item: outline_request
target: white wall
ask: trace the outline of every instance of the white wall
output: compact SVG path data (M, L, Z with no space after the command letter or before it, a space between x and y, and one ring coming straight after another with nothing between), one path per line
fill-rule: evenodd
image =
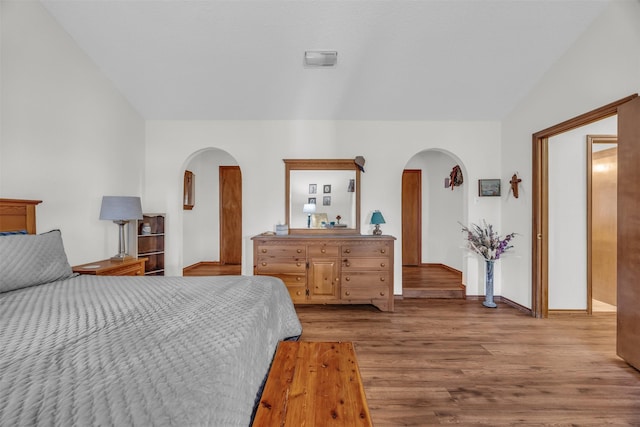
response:
M409 161L406 169L422 169L422 263L440 263L462 271L464 259L469 253L461 249L463 245L461 229L461 224L465 224L465 197L467 193L476 194L473 190L474 184L466 179L462 186L451 188L444 188L444 180L449 177L451 170L459 162L447 153L434 150L429 150L418 154Z
M203 261L220 261L219 182L219 166L236 166L237 162L227 153L221 150L213 149L208 149L195 154L188 163L186 168L195 174L195 204L192 210L183 211L183 231L184 235L183 250L184 267Z
M364 155L366 162L361 184L362 234L370 234L373 227L368 222L372 211L379 208L385 215L384 233L399 237L396 246L395 293L401 294L401 173L412 156L429 148L444 149L459 158L467 167L467 185L473 185L479 177L494 176L499 169L500 124L496 122L399 122L337 121L147 121L146 209L167 213L167 236L166 269L168 275L179 275L183 266L182 245L184 234L182 227L182 175L190 154L208 147L216 147L229 153L240 165L243 175L243 233L245 237L243 272L250 275L253 265L250 236L272 229L284 216L284 158L353 158L358 155ZM477 221L484 218L495 223L500 220L500 204L494 200L472 200L466 200L469 207L468 220ZM464 270L469 295L483 294L483 280L477 277L477 262L474 258Z
M94 64L52 18L38 1L1 1L0 6L2 12L1 33L1 88L2 121L0 145L0 197L38 199L44 201L37 209L37 226L39 231L61 228L70 264L84 263L114 255L117 251L118 232L116 224L98 220L102 195L140 195L145 161L144 144L144 122Z
M586 310L587 306L587 144L587 135L617 135L617 117L612 117L556 136L549 139L549 220L548 309L577 309Z
M518 171L522 180L520 199L503 197L502 225L501 232L518 232L513 254L502 261L503 288L500 294L527 307L531 307L531 234L532 212L531 192L532 186L532 134L566 120L629 95L640 91L640 1L617 1L611 3L606 12L593 23L589 28L508 116L502 123L502 179L508 181L513 173Z

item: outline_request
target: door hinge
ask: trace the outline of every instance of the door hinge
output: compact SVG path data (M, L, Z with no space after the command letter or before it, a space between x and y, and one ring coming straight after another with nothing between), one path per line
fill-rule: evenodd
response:
M309 289L305 289L305 295L308 296L309 296Z

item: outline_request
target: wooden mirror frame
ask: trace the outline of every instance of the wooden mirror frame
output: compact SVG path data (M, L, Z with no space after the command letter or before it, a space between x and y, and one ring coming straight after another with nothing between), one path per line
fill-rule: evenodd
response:
M289 234L360 234L360 180L361 174L353 159L283 159L285 166L285 217L289 224L291 223L290 214L290 172L293 170L353 170L355 173L355 188L356 198L355 227L346 229L338 228L320 229L298 228L289 228Z

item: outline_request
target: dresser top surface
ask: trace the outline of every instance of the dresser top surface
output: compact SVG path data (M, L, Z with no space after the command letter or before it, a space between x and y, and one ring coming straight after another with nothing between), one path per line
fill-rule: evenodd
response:
M369 240L373 241L380 240L396 240L395 236L387 235L368 235L352 234L354 235L346 234L338 234L334 235L328 234L293 234L285 235L263 234L252 236L251 240L293 240L291 241L300 240L339 240L343 241L348 240Z

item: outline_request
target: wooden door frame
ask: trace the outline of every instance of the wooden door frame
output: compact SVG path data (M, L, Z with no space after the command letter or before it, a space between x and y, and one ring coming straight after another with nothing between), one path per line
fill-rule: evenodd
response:
M587 135L587 169L586 167L587 175L587 252L587 313L592 315L593 309L592 305L593 293L593 261L592 229L593 227L593 172L593 144L610 144L615 143L617 146L617 135Z
M532 136L533 155L532 174L532 243L532 316L539 318L548 318L548 184L548 146L549 138L612 116L616 115L618 107L636 98L639 94L634 94L535 133Z

